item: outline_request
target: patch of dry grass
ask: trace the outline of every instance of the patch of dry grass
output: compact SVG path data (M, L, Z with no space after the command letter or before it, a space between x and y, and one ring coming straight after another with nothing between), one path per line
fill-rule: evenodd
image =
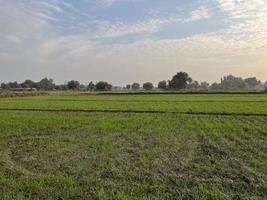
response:
M41 96L48 95L48 92L40 91L42 92L15 92L7 91L1 92L0 90L0 98L10 98L19 97L34 96Z

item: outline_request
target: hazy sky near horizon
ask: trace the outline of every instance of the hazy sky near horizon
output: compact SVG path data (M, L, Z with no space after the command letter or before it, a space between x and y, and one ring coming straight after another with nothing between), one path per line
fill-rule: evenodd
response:
M255 76L262 80L267 82L267 0L0 0L0 82L5 81L32 79L36 81L44 77L52 78L59 83L73 79L83 82L105 80L115 84L150 81L156 83L161 80L170 79L172 75L179 71L186 71L196 80L218 81L223 75L232 74L237 76L248 77Z

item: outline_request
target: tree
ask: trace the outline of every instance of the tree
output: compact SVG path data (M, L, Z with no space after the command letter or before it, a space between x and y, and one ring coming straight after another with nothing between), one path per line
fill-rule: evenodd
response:
M88 84L87 88L89 91L93 91L95 89L95 85L92 81Z
M43 78L45 79L43 79L37 83L36 84L36 88L39 90L53 90L55 88L55 84L53 83L53 79Z
M160 81L158 84L158 88L163 90L167 90L167 81L163 80L165 81Z
M222 90L226 90L231 91L244 89L246 88L246 84L245 83L241 77L236 77L232 75L230 75L223 77L221 80L221 86Z
M267 83L266 81L264 85L265 91L266 94L267 92Z
M222 87L220 83L215 82L208 88L211 90L215 91L222 90Z
M263 84L258 80L255 77L243 79L240 77L236 77L232 75L227 75L229 76L225 76L221 79L221 83L215 83L210 86L209 89L214 90L232 91L249 90L257 90L259 91L263 89Z
M1 88L5 90L8 89L8 85L7 84L3 82L2 84L1 82Z
M187 89L194 90L198 90L200 87L199 83L197 82L199 81L193 81L191 82L187 85Z
M131 89L131 85L129 83L127 86L126 84L126 89L129 90Z
M256 77L252 77L250 78L246 78L244 81L246 85L249 90L256 90L258 86L262 87L261 81L257 80L257 79Z
M112 90L112 85L106 82L102 81L98 82L95 86L95 89L98 91L108 91Z
M21 85L16 81L14 82L9 82L7 85L9 90L10 89L21 88Z
M21 84L19 84L16 80L15 82L3 83L1 84L1 88L4 89L12 89L21 88Z
M26 80L22 83L21 84L22 88L31 88L31 89L36 87L36 83L34 81L30 80Z
M186 87L192 80L186 72L180 72L178 73L174 76L173 77L171 81L169 81L169 85L170 89L174 89L177 90L181 89L185 89Z
M67 83L68 87L68 89L73 90L78 90L80 85L80 83L78 81L72 80Z
M65 91L63 90L68 90L68 85L66 84L62 84L60 85L56 85L55 88L56 90Z
M83 84L80 84L79 89L83 91L86 91L87 90L87 86Z
M207 82L201 82L200 85L200 89L203 90L208 90L210 84Z
M152 90L154 86L153 85L152 83L148 82L143 84L143 88L146 90Z
M132 86L132 90L139 90L140 88L140 84L138 83L133 83Z

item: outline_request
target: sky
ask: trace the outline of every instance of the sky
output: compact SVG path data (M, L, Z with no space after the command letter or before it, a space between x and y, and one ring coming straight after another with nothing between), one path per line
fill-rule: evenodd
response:
M134 82L142 83L148 81L155 83L162 80L168 80L178 71L187 71L194 80L214 82L219 81L222 76L230 74L245 77L257 77L263 81L267 81L267 0L0 0L0 82L7 81L23 81L27 79L38 80L44 77L52 78L58 83L63 83L68 80L78 80L82 83L104 80L116 85L123 85Z

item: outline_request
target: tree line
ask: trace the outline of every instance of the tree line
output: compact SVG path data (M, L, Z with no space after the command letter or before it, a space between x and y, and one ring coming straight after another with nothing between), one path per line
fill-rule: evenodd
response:
M27 89L46 90L46 91L59 90L73 90L96 91L126 90L133 90L135 91L143 89L144 90L151 90L155 89L160 90L177 90L200 91L263 91L267 92L267 82L263 83L255 77L246 78L236 77L232 75L224 76L219 83L216 82L211 84L207 82L199 82L194 80L190 77L188 73L184 72L178 72L169 80L164 80L159 82L156 86L152 82L147 82L143 84L137 83L129 84L123 87L119 87L113 86L109 83L104 81L100 81L96 83L90 82L88 85L82 84L79 81L73 80L66 82L68 83L56 85L52 79L45 78L37 82L30 80L25 80L24 82L20 83L17 82L1 83L1 89L4 90Z
M1 83L1 89L5 90L22 89L29 89L44 90L48 91L57 90L80 90L99 91L111 91L113 87L112 85L104 81L100 81L95 84L91 82L87 85L82 84L78 81L73 80L69 81L65 84L60 84L58 85L54 83L53 79L43 78L43 79L37 82L35 82L31 80L26 80L21 83L16 82L18 81L6 83Z

